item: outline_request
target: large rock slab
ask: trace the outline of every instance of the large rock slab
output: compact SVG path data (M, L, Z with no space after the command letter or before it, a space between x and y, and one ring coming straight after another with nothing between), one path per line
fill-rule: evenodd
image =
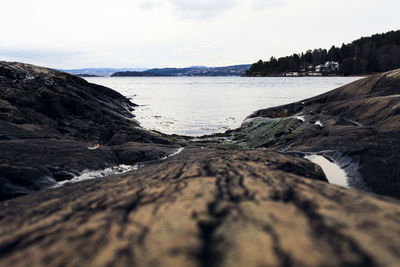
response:
M298 153L314 153L325 156L334 161L346 169L350 177L350 183L359 188L370 190L377 193L394 197L400 198L400 69L389 72L368 77L315 97L287 105L260 110L253 113L240 129L234 130L213 138L227 147L240 147L244 148L261 147L282 151ZM363 183L360 185L358 176L362 177ZM228 141L221 142L221 137ZM215 145L215 141L210 144Z
M0 200L18 196L52 186L58 181L74 177L84 170L98 170L117 165L157 159L164 157L174 152L174 146L159 145L170 143L159 134L150 132L140 128L131 112L136 105L120 94L108 88L90 83L78 77L62 72L32 65L20 63L0 62Z
M51 190L43 191L0 203L0 266L7 266L188 266L398 266L400 262L400 203L395 200L327 184L320 168L306 160L265 150L231 150L187 148L181 153L160 163L123 175L88 181Z
M165 141L140 129L131 112L136 105L114 90L98 85L89 83L85 80L67 73L23 63L0 62L0 139L4 140L32 138L66 138L83 141L97 141L101 144L121 144L128 141L153 142L165 142Z

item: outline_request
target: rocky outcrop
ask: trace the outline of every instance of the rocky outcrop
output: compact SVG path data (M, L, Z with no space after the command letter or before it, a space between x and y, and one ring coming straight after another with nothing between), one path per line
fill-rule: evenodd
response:
M398 200L329 184L320 167L298 156L308 152L320 153L338 159L346 157L348 166L356 166L368 183L368 175L380 180L381 184L390 183L389 174L396 179L398 164L398 90L398 71L370 78L302 102L257 112L239 129L222 135L193 139L176 136L166 136L141 129L128 111L134 106L129 100L107 88L90 84L79 78L60 72L19 63L0 63L0 184L2 200L28 193L32 194L0 202L0 266L277 266L398 266L400 262L400 204ZM68 181L86 169L99 170L121 164L134 166L133 171L48 189L44 188Z
M0 62L0 92L1 96L0 105L0 127L0 140L20 139L67 138L75 140L96 141L102 144L121 143L121 136L124 135L123 141L139 141L143 142L150 141L160 141L137 127L138 123L133 118L132 111L135 105L130 100L118 93L106 87L88 83L84 79L62 72L26 64Z
M175 148L152 144L150 149L143 150L143 145L137 143L169 143L159 135L143 130L133 118L132 111L135 105L122 95L108 88L89 83L82 79L66 73L26 64L16 63L0 62L0 200L24 194L54 185L58 181L69 178L86 169L96 170L129 162L137 162L157 159L173 152ZM131 156L132 147L136 152L135 161Z
M286 152L320 154L336 162L348 171L350 178L350 185L363 189L368 188L377 193L394 197L400 198L400 74L400 69L390 72L365 78L318 96L291 104L257 111L251 115L241 128L206 140L213 145L222 143L226 147L257 148L263 147ZM359 185L360 175L367 186Z
M111 266L346 266L397 266L400 261L400 203L392 199L380 197L327 184L320 168L303 159L264 150L231 150L187 148L175 157L128 174L84 182L52 190L48 190L0 203L0 266Z

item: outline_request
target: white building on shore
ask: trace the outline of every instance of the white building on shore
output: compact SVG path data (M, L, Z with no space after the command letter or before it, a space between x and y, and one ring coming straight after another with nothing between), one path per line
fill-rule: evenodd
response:
M339 71L339 63L334 61L328 61L324 64L318 65L315 67L315 71L321 73L331 73Z

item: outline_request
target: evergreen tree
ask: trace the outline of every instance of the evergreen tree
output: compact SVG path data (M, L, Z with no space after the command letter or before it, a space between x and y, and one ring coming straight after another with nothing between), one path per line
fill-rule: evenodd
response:
M400 68L400 30L381 34L376 34L370 37L363 37L349 44L342 44L341 48L333 46L328 51L324 49L320 49L308 50L304 53L278 58L271 57L269 61L264 62L260 60L256 63L252 65L250 69L245 73L252 76L252 73L260 73L265 76L305 69L310 65L315 65L323 64L327 61L334 61L339 62L341 71L343 75L356 74L364 74L387 71L396 68Z

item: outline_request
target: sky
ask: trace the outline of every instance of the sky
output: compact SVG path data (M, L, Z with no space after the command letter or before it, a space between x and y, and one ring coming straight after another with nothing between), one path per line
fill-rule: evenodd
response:
M363 36L400 29L400 0L195 0L8 0L0 0L0 60L24 62L53 68L120 67L183 67L195 65L214 66L223 66L241 64L250 64L260 59L267 60L272 56L279 57L301 52L315 48L329 48L333 45L348 43Z

